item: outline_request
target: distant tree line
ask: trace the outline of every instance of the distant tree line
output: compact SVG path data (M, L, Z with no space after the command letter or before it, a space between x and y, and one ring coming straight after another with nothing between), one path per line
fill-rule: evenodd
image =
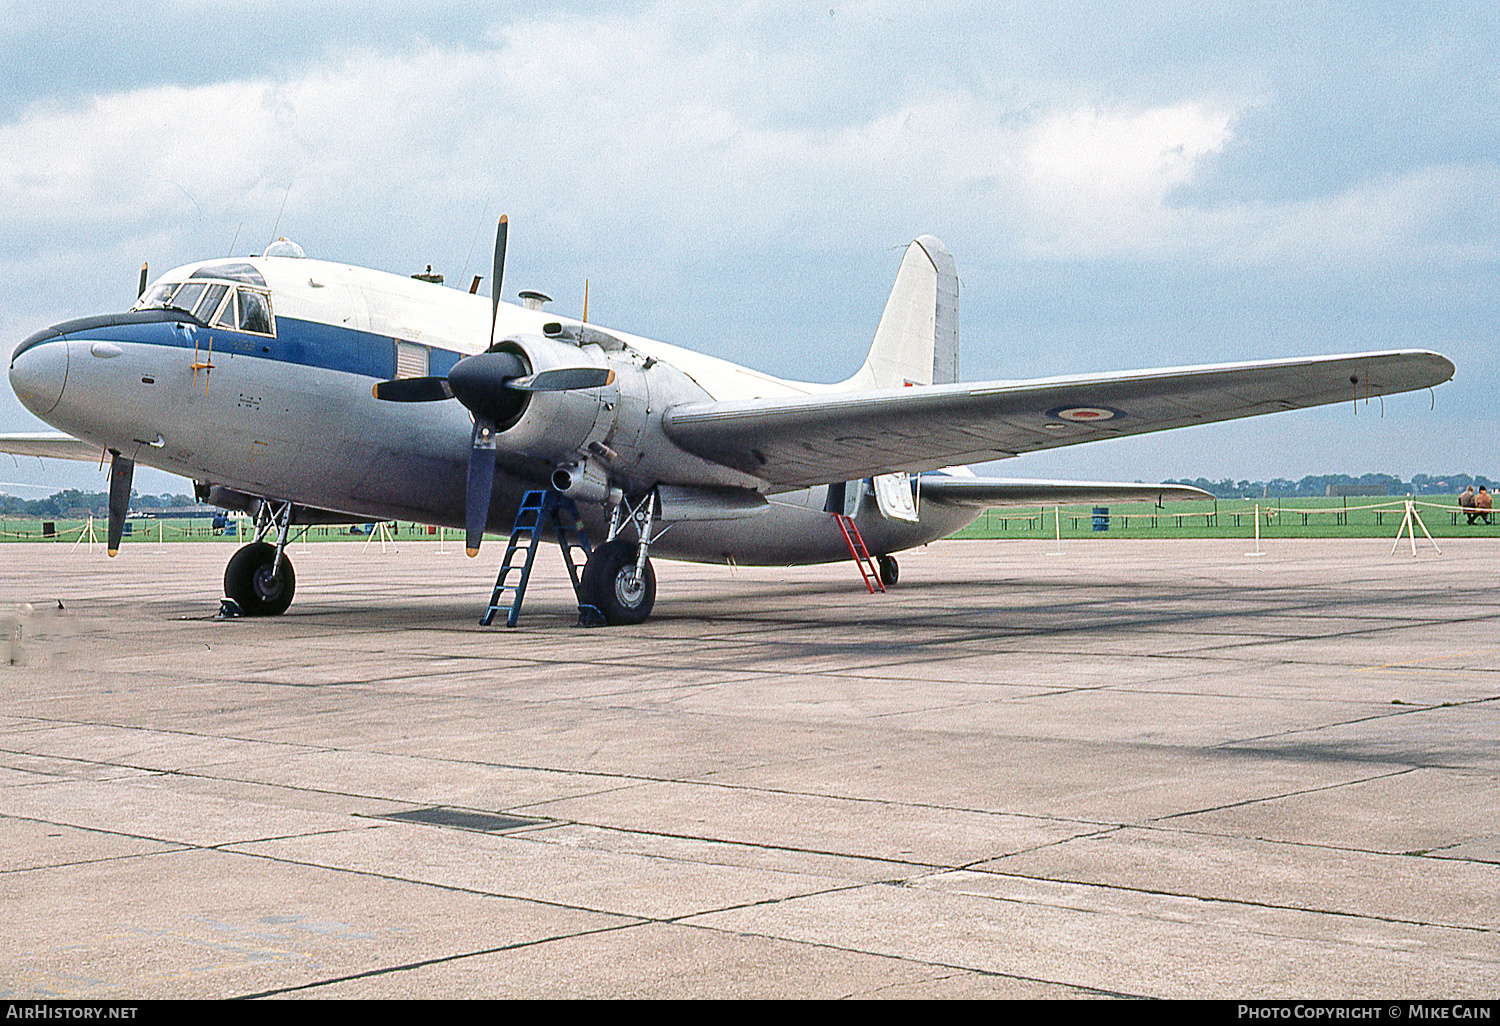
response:
M0 494L0 515L42 518L64 518L81 510L100 516L106 516L108 512L108 494L104 492L85 492L68 488L43 499L29 500ZM132 490L130 504L132 509L151 508L175 508L197 505L195 498L184 495L144 495Z
M1417 474L1409 481L1387 474L1367 474L1357 477L1346 475L1311 475L1296 481L1279 478L1268 481L1190 479L1173 479L1164 483L1192 485L1221 498L1325 496L1330 485L1342 488L1346 494L1379 494L1382 490L1389 495L1420 494L1456 494L1468 486L1496 489L1496 483L1487 477L1464 474L1431 475ZM68 488L43 499L29 500L0 494L0 516L65 518L80 511L106 517L108 510L108 495L104 492L85 492ZM150 495L132 491L131 509L176 508L197 505L197 500L190 496L178 494Z
M1455 494L1470 486L1477 488L1482 485L1493 491L1497 484L1487 477L1464 474L1429 475L1417 473L1409 482L1388 474L1367 474L1357 477L1337 475L1309 475L1297 481L1279 478L1268 481L1230 480L1211 481L1205 478L1172 480L1165 483L1193 485L1221 498L1250 497L1302 497L1327 495L1330 485L1348 494L1379 494L1448 495Z

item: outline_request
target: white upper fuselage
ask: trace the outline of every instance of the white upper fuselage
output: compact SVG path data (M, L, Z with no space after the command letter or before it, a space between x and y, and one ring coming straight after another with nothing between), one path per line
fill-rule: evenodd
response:
M490 342L491 298L381 271L317 260L273 257L244 260L261 271L275 298L275 314L386 336L464 355L483 352ZM687 375L712 399L744 399L835 390L841 386L786 380L692 350L607 328L609 333L646 356L669 363ZM581 323L547 310L534 310L501 301L496 311L494 339L515 335L541 335L547 322ZM184 281L200 263L170 270L158 282Z

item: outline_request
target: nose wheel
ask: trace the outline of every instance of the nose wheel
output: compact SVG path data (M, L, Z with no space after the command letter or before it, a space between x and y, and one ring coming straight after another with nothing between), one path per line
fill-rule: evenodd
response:
M295 573L285 550L291 527L293 507L289 501L278 505L266 500L256 512L256 540L236 551L226 568L224 579L225 595L238 605L242 616L271 616L283 614L291 603L295 589ZM264 541L274 530L277 542L273 545Z
M244 616L269 616L280 615L290 606L295 589L295 574L290 560L283 553L278 570L276 546L261 541L242 546L231 559L225 571L224 588L226 596L235 601Z
M899 577L899 565L894 557L887 555L882 555L876 558L881 581L887 588L892 588L897 584Z

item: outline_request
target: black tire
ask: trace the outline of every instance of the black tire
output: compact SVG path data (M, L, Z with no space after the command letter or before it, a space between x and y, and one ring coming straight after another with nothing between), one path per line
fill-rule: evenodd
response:
M639 624L648 618L654 604L656 585L654 570L648 558L641 581L636 581L635 568L638 552L638 545L620 538L593 549L580 582L583 603L596 607L609 625Z
M269 616L280 615L290 606L295 590L295 575L290 559L283 553L279 574L272 578L276 548L268 543L259 542L244 545L233 555L226 568L224 580L225 595L236 602L244 616Z
M887 555L882 555L876 558L881 581L887 589L895 586L899 580L899 564L894 557Z

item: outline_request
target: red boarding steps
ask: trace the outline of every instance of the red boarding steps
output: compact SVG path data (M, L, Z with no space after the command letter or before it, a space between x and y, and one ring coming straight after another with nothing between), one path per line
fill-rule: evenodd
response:
M886 593L886 588L857 527L850 516L834 511L833 515L837 521L851 555L860 571L869 593L874 594L877 589L882 593Z

